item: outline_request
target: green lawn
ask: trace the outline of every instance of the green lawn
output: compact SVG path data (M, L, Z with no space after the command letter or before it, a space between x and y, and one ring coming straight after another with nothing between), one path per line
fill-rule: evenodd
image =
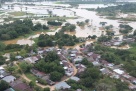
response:
M18 11L16 12L11 12L8 14L12 15L17 16L22 16L26 15L26 12L22 12ZM27 15L34 15L32 13L28 13Z
M134 43L129 46L132 47L128 50L131 52L133 52L133 54L136 54L136 43Z
M25 73L26 77L33 81L36 81L37 77L31 73Z

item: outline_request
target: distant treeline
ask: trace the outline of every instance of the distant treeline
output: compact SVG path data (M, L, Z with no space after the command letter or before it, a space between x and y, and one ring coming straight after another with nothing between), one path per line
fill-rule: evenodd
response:
M131 3L127 4L115 6L112 6L104 8L99 8L99 6L96 10L98 13L110 16L112 16L116 15L117 12L128 13L136 13L136 7L135 9L136 5L134 2L133 4Z

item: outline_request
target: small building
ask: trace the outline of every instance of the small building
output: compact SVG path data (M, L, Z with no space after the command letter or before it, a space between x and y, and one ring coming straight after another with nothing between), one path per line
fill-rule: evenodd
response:
M75 76L73 76L69 78L72 80L77 81L78 81L81 79Z
M23 57L19 55L14 57L17 59L22 59Z
M93 62L92 62L94 66L100 66L101 64L99 62L95 61Z
M30 63L36 63L36 61L40 60L35 56L31 57L30 57L23 59L26 61Z
M70 57L76 57L76 54L70 54Z
M61 82L57 84L56 83L55 87L57 90L64 89L70 89L72 87L70 86L65 82Z
M114 69L113 71L118 74L121 75L125 72L124 71L119 69Z
M80 62L84 59L82 58L75 58L73 61L73 63Z
M77 64L75 65L77 69L77 73L79 74L85 71L86 68L87 67L82 64Z
M36 76L40 78L41 78L46 75L46 74L37 70L33 69L29 70Z
M15 81L10 83L10 86L16 91L35 91L31 88L30 87L30 86L25 83L24 84L21 80L17 80Z
M11 75L7 76L1 79L7 82L8 83L10 83L16 80L16 78L14 76Z
M109 74L110 72L110 70L106 68L103 68L99 70L103 73L101 74Z
M5 77L9 75L11 75L5 71L3 67L0 67L0 79Z

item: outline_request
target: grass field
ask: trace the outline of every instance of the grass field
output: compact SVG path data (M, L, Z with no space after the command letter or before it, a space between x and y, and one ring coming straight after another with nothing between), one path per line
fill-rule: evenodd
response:
M26 77L33 81L36 81L37 77L35 76L31 73L25 73Z

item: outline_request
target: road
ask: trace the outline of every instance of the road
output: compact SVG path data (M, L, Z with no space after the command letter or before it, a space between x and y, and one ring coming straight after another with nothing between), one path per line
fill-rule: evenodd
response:
M22 73L21 77L27 81L28 82L32 81L28 78L26 76L23 72L20 67L16 62L15 60L14 64L19 68L17 69L20 69ZM50 89L50 91L54 91L55 90L55 86L53 84L53 86L38 84L40 83L36 83L36 85L42 88L44 88L49 87ZM72 76L76 75L77 71L76 67L66 58L63 56L68 62L72 67L74 70L74 72L73 72ZM59 82L58 83L69 80L70 78L69 76L68 78L63 80Z

